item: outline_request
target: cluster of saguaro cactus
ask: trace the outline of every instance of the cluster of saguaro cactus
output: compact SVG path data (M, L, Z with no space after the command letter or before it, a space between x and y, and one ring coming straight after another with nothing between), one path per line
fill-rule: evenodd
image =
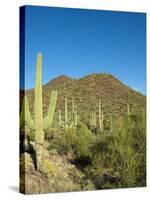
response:
M103 130L103 124L104 116L102 106L102 101L100 98L98 105L98 117L99 131L102 132ZM96 129L97 129L98 125L97 127L97 116L95 107L94 105L94 109L91 111L90 116L90 127Z
M58 127L66 128L66 129L74 127L76 127L78 122L77 106L75 106L74 102L74 98L72 98L72 110L70 114L71 116L69 119L68 114L68 100L66 96L65 100L64 104L65 102L64 114L65 112L64 117L64 122L62 119L61 109L58 110L58 119L59 119L58 123Z
M48 129L51 125L52 123L56 105L57 97L57 91L52 91L50 101L50 105L49 107L47 116L43 118L43 113L42 94L42 54L38 52L37 59L36 72L35 91L34 111L34 119L32 119L32 117L30 113L28 98L25 96L23 101L20 124L22 127L23 121L23 117L28 127L32 130L34 130L35 134L35 144L36 156L36 160L37 170L39 170L41 165L43 151L44 135L44 131Z

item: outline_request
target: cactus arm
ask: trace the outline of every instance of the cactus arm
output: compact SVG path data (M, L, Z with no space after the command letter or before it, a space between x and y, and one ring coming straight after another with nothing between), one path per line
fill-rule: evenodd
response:
M50 105L48 110L48 114L44 119L43 124L43 128L44 130L48 129L51 125L52 123L55 110L57 98L57 91L52 91L51 97L50 100Z
M25 116L21 116L23 119L24 117L27 124L30 129L35 130L35 125L30 113L29 106L29 104L27 96L25 96L24 99L24 104L23 102L24 106L24 109L25 113L20 114Z
M24 126L25 120L25 98L24 96L21 108L20 121L20 128L22 128L23 124Z

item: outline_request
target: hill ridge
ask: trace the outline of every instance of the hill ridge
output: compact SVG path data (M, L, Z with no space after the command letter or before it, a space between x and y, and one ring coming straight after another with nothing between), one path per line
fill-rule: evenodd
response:
M67 96L68 100L68 110L71 110L72 103L72 97L74 98L75 104L78 108L79 115L81 115L81 118L84 122L84 118L88 118L90 112L95 106L98 110L98 104L99 98L102 98L103 104L104 113L109 114L107 113L112 113L113 116L123 116L126 111L126 106L128 102L131 106L131 109L136 111L145 109L146 99L144 95L134 90L123 83L114 76L110 74L104 73L93 73L78 79L74 79L64 75L61 75L50 81L47 84L43 85L43 109L44 115L47 111L47 107L49 106L49 97L52 90L58 90L58 96L56 110L56 117L59 109L61 109L64 113L64 100ZM30 90L26 90L25 93L29 98L31 111L33 111L34 105L33 106L34 100L34 89Z

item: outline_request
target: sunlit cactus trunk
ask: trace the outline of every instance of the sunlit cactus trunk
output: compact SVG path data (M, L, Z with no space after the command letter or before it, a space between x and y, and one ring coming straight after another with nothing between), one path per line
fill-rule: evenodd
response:
M43 124L43 118L42 95L42 55L40 54L38 54L37 59L36 73L35 90L35 97L34 110L34 114L35 128L36 126L35 133L36 151L37 169L41 168L40 167L40 163L42 158L43 148L44 137Z
M54 113L56 105L57 97L57 91L52 91L52 92L50 100L50 105L49 107L47 116L43 119L43 113L42 94L42 55L40 52L37 56L36 74L35 89L35 93L34 112L34 121L32 118L30 113L29 106L28 98L25 96L23 103L25 104L25 120L29 128L35 131L35 140L36 160L37 170L39 170L41 165L42 159L43 150L44 138L44 131L48 129L51 125L53 120Z

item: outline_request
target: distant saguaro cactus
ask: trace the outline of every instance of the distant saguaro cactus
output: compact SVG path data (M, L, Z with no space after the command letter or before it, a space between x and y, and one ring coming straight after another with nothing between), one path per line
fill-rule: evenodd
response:
M62 126L62 122L61 109L58 110L58 116L59 122L58 125L60 129Z
M103 114L102 105L102 101L100 97L99 104L99 109L98 113L99 121L99 128L102 133L103 130Z
M127 104L127 116L131 115L130 114L130 106L128 102Z
M73 126L76 127L78 123L78 119L77 106L75 106L74 99L72 96L72 116Z
M37 170L39 170L41 165L43 151L44 135L44 131L48 129L51 125L52 123L56 105L57 97L57 91L52 91L50 101L50 105L49 107L47 116L44 118L43 119L43 114L42 95L42 54L38 52L37 57L36 74L35 89L35 93L34 112L34 119L32 119L29 108L29 105L28 98L25 96L23 101L24 107L22 115L25 113L25 120L27 124L30 129L35 131L35 138L36 158Z
M67 102L67 98L65 98L65 127L68 128L68 109Z

